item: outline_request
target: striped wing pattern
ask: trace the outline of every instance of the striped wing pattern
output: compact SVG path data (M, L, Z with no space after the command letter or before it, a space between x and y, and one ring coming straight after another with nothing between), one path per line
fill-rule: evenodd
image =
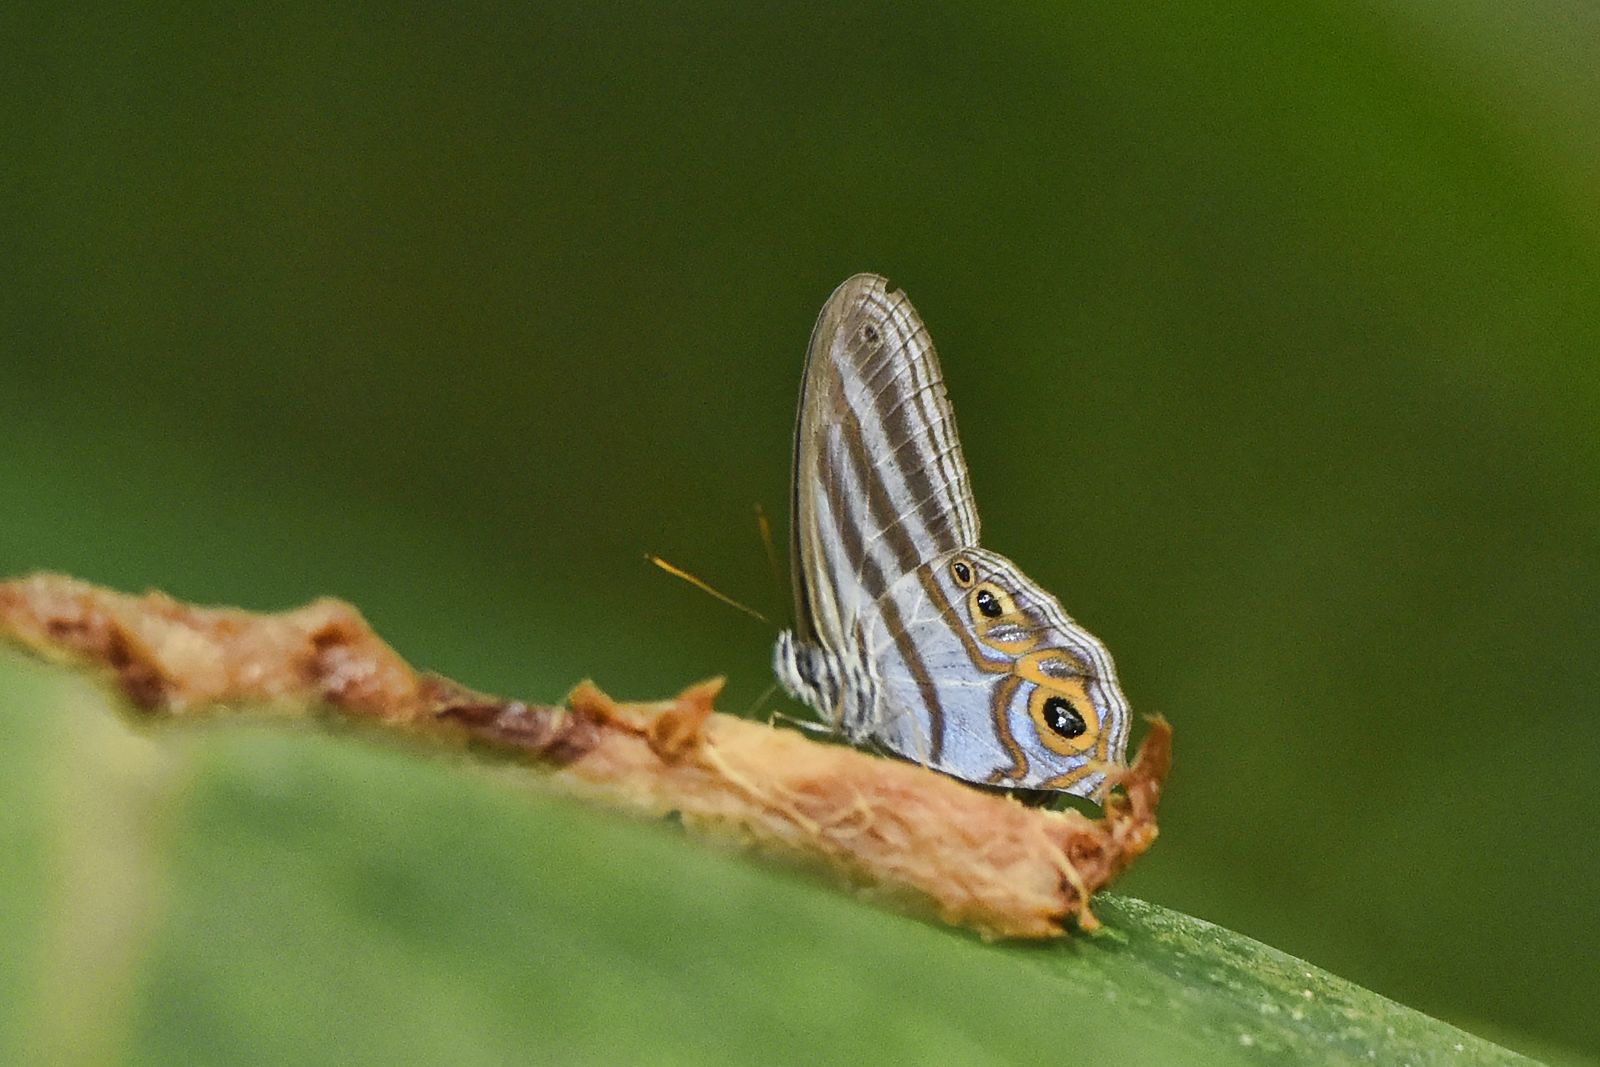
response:
M870 743L973 782L1093 795L1124 751L1129 714L1106 649L1006 558L978 547L979 526L954 421L929 333L902 292L891 292L883 278L863 273L839 285L822 310L809 344L796 426L791 531L796 630L779 635L774 669L787 691L819 710L831 725L854 741Z
M938 364L927 330L902 292L889 293L885 279L863 273L840 284L823 309L811 338L798 413L792 489L791 560L794 569L797 625L801 638L841 649L863 605L876 599L901 575L946 551L977 543L979 529L964 462Z

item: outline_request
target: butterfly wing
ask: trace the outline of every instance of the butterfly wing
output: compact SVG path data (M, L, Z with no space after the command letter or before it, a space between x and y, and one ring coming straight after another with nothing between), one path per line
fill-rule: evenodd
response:
M1104 646L1068 618L1055 601L1003 557L978 548L978 521L940 369L926 330L902 292L890 292L883 278L863 273L842 283L824 306L810 340L796 428L791 533L797 632L780 634L773 668L784 686L854 740L866 740L957 777L997 785L1093 794L1109 765L1121 760L1128 710Z
M821 311L809 344L797 419L792 487L791 544L798 635L803 641L836 650L844 648L861 612L903 575L937 556L977 542L979 529L964 462L934 349L922 322L902 291L890 291L882 276L860 274L840 284Z
M1058 602L1002 555L970 547L935 560L904 576L864 612L860 630L865 656L874 666L875 697L862 733L908 758L966 780L1014 788L1044 789L1091 797L1101 785L1109 765L1122 761L1130 717L1111 658L1100 641L1067 616Z

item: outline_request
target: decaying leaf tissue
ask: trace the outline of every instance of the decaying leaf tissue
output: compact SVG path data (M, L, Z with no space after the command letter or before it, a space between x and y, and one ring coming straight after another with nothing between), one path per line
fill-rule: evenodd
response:
M619 704L589 682L576 687L563 708L480 695L450 680L416 671L378 637L350 605L327 599L279 615L190 606L158 593L132 597L49 574L0 583L0 635L54 660L106 671L140 714L169 720L261 706L294 716L334 715L440 746L488 749L530 765L530 778L554 790L647 816L678 815L689 829L740 841L759 850L817 860L873 894L932 909L939 917L994 937L1039 938L1060 934L1070 920L1093 929L1090 899L1155 841L1156 809L1170 761L1170 727L1156 719L1132 765L1116 773L1103 818L1029 808L1005 796L984 792L914 764L875 756L713 711L720 680L691 686L671 701Z

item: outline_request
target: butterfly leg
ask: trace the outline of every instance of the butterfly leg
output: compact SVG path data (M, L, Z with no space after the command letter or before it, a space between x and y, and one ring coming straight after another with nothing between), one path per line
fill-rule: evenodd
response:
M824 737L837 737L838 733L831 725L814 720L797 717L780 711L774 710L768 717L767 721L769 725L780 723L793 727L813 736Z

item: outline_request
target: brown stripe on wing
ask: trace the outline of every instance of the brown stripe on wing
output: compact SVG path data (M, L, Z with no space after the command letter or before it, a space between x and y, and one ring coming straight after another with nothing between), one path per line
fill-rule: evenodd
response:
M1096 771L1097 767L1095 763L1088 762L1072 771L1061 774L1046 780L1034 788L1052 790L1066 790Z
M1013 760L1010 770L998 768L989 777L990 784L996 784L1005 779L1019 781L1028 773L1029 761L1011 731L1008 712L1011 701L1024 680L1013 673L998 683L991 699L991 716L997 737Z
M942 761L945 726L944 712L936 686L914 642L908 633L898 606L893 597L886 597L881 600L883 621L890 634L897 652L916 683L919 693L928 712L931 738L928 762L935 766Z
M1102 719L1099 734L1094 751L1096 760L1103 764L1109 760L1109 750L1112 738L1113 730L1106 728L1107 724ZM1127 716L1121 716L1124 720Z
M938 446L930 451L931 458L941 470L940 480L945 487L957 547L976 545L979 540L979 525L952 407L948 398L936 349L927 328L903 291L895 291L885 313L902 348L911 350L906 362L914 372L919 369L926 380L911 396L919 408L928 439Z
M931 342L917 350L895 320L891 308L882 310L878 318L894 332L894 344L886 340L868 360L876 359L893 368L890 382L870 392L871 403L889 447L889 454L877 459L893 464L911 497L910 502L928 535L928 545L922 546L919 562L967 545L976 539L965 530L967 484L964 463L954 435L954 425ZM928 382L917 385L912 364L921 367ZM948 443L939 448L934 429L941 426L940 436L948 436Z
M924 566L917 569L918 577L929 599L937 608L941 618L961 643L973 666L985 673L996 674L1009 674L1012 670L1012 663L1008 660L997 661L989 659L978 646L965 622L955 611L932 576L931 567Z
M841 550L843 571L826 574L834 589L837 603L840 590L847 585L865 584L869 575L873 584L881 587L883 583L882 571L865 547L862 518L863 502L851 493L843 477L829 477L823 485L832 519L832 533ZM860 455L846 439L844 446L847 462L855 465ZM830 531L823 530L819 521L818 537L826 537ZM845 415L846 425L853 421L853 416ZM875 592L866 599L876 599ZM825 562L832 558L824 555ZM847 625L850 620L840 619Z
M873 531L871 537L863 540L863 550L873 566L860 568L862 586L869 600L875 600L884 593L893 579L886 575L866 545L867 541L883 542L891 552L895 568L894 579L912 570L921 562L916 547L911 541L893 506L882 480L877 476L867 455L858 417L852 412L843 421L841 443L858 485L865 488L867 516Z
M821 580L824 561L816 506L817 483L831 480L819 453L823 435L818 429L831 423L846 406L842 394L842 379L830 354L841 327L876 282L875 276L857 275L840 284L820 311L808 343L796 413L791 477L790 548L797 631L803 642L824 644L816 609L818 597L815 582ZM843 640L843 633L832 633L830 644Z

